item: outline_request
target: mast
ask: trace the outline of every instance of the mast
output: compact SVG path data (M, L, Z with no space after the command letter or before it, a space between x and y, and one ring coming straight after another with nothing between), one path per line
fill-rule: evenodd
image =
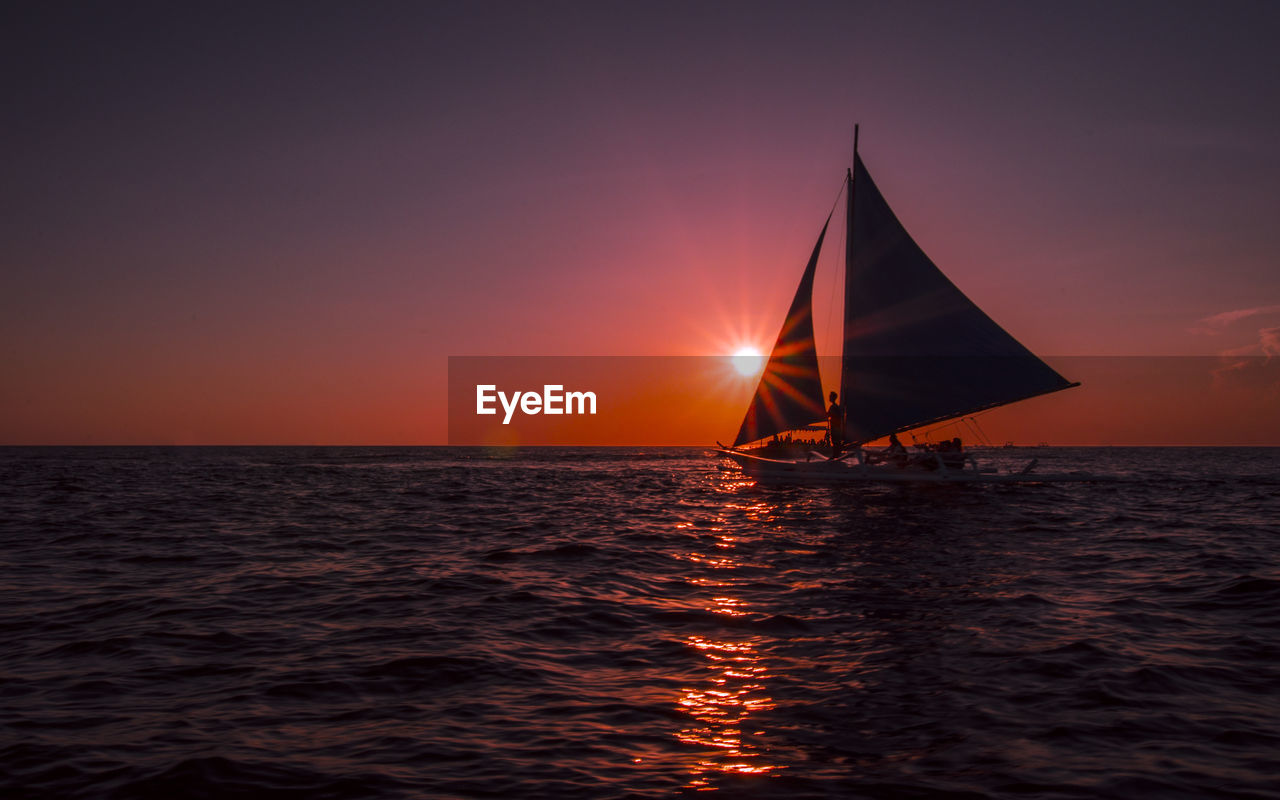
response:
M859 125L855 123L853 145L853 159L847 173L847 216L846 239L846 281L849 267L852 263L853 255L853 231L854 209L853 182L853 170L856 166L858 155L858 141Z
M848 308L848 294L850 283L850 272L852 268L854 255L854 184L853 171L856 167L857 159L859 125L855 122L853 145L853 159L847 172L846 197L846 244L843 293L844 297L844 309ZM851 332L847 320L847 310L843 310L842 315L846 320L842 327L841 346L841 371L837 386L839 393L839 401L847 419L848 413L848 367L845 353L849 337Z

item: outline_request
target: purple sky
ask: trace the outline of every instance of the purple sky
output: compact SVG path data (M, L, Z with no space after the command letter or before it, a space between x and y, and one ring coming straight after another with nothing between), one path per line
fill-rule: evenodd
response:
M862 123L861 153L889 202L924 250L980 306L1036 352L1056 355L1266 353L1276 349L1280 310L1280 3L879 3L301 3L291 7L127 3L6 5L0 235L0 442L443 442L446 356L497 354L697 354L771 341L849 160L852 123ZM816 287L821 298L837 280L832 258ZM825 307L817 303L819 346L829 346Z

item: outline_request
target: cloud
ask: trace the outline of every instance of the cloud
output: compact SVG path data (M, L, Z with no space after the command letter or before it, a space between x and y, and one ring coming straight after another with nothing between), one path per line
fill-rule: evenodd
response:
M1217 368L1211 370L1215 385L1221 385L1224 380L1236 381L1248 377L1255 379L1264 375L1270 383L1269 390L1273 393L1280 392L1280 382L1275 382L1275 369L1272 365L1272 359L1280 355L1280 326L1256 328L1256 339L1244 345L1222 349L1219 354L1223 360ZM1197 334L1216 335L1224 333L1227 328L1242 320L1258 317L1268 317L1280 314L1280 304L1226 311L1199 319L1190 332ZM1244 331L1236 331L1233 336L1237 342L1243 339Z
M1264 355L1269 356L1280 356L1280 327L1263 328L1258 331L1259 339L1258 346Z
M1223 350L1218 354L1225 357L1252 356L1260 356L1268 358L1280 356L1280 326L1274 327L1259 328L1256 332L1257 340L1246 345Z
M1199 319L1196 326L1190 330L1195 333L1216 334L1226 327L1240 320L1255 316L1280 313L1280 305L1271 305L1251 308L1226 311Z
M1256 389L1262 389L1269 396L1280 399L1280 377L1277 373L1277 366L1280 362L1273 361L1274 357L1280 356L1280 326L1258 329L1256 342L1246 346L1221 352L1222 360L1218 367L1211 370L1214 386L1220 388L1230 385L1240 387L1251 386Z
M1219 355L1226 356L1263 356L1269 359L1275 356L1280 356L1280 326L1256 329L1257 340L1247 345L1222 351Z

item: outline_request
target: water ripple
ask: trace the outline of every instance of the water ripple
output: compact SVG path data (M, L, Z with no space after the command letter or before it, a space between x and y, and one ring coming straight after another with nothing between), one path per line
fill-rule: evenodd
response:
M517 453L445 448L0 448L0 696L0 790L12 797L662 797L716 790L729 797L1280 797L1280 711L1272 698L1280 679L1280 454L1273 450L1055 449L1039 453L1047 471L1081 468L1130 477L1122 483L1036 486L758 487L694 450L570 449Z

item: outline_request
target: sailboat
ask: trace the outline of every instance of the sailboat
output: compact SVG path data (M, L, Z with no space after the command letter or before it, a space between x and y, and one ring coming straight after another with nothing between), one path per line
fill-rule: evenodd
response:
M752 476L823 482L1011 482L1091 479L1084 474L1035 474L1035 460L1016 471L985 467L958 445L943 452L933 448L872 452L862 446L887 436L945 423L1009 404L1080 385L1067 379L1012 337L957 288L912 239L882 196L857 151L857 129L855 125L853 165L845 175L846 216L843 341L838 384L846 447L831 457L815 449L795 458L766 458L743 446L790 431L811 430L828 424L813 328L813 283L819 256L835 207L824 223L733 445L717 451Z

